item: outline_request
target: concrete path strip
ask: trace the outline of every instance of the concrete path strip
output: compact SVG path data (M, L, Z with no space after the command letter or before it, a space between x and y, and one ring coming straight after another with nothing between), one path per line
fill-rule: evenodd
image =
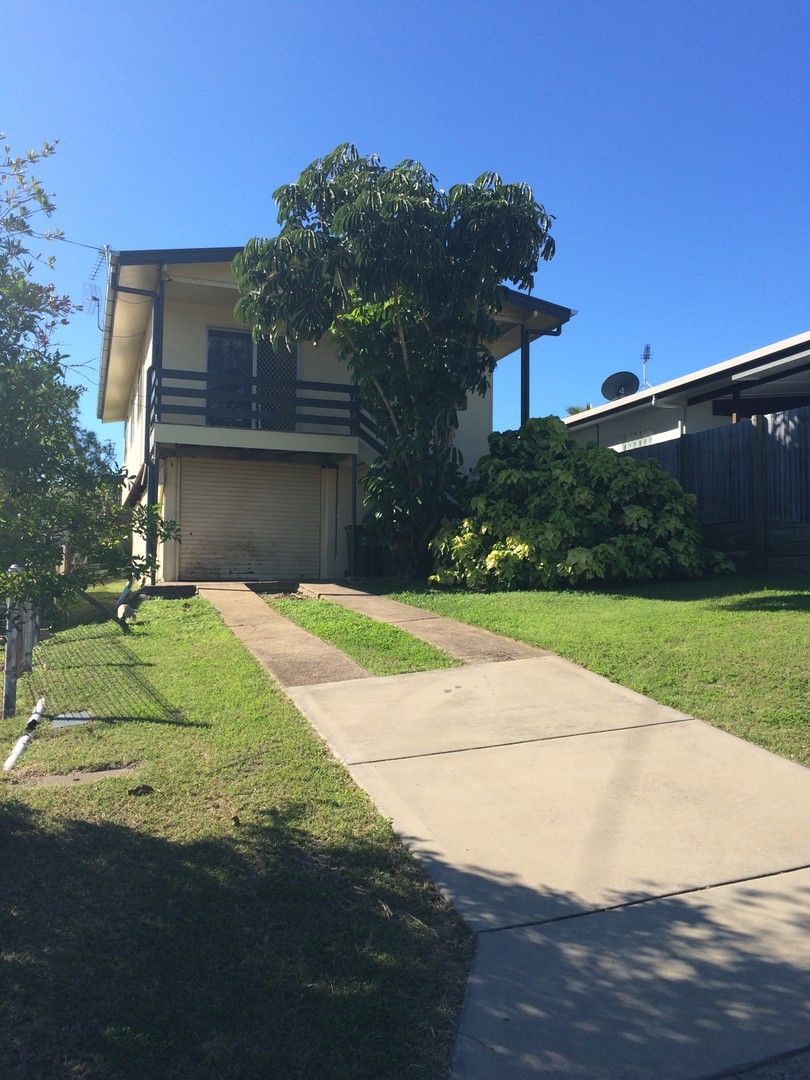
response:
M373 595L339 585L327 583L303 583L298 587L301 593L312 598L327 599L378 621L397 626L456 658L472 664L536 657L548 654L543 650L446 617L383 597Z
M198 593L217 608L225 623L282 686L361 679L368 676L368 672L337 649L284 618L245 584L212 582L197 585Z
M368 678L361 684L346 682L288 688L289 694L344 763L353 764L512 744L633 726L684 721L689 717L549 653L531 658L390 677Z
M475 931L490 930L554 919L653 897L810 865L810 777L806 770L695 720L548 740L350 766L349 770L424 863L428 871Z

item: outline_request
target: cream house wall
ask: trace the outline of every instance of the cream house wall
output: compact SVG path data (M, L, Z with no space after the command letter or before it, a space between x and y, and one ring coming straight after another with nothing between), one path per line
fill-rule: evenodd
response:
M688 407L685 413L681 406L672 407L650 406L622 414L580 427L568 427L568 437L582 445L594 443L621 451L640 445L648 445L680 437L685 425L685 433L691 434L712 428L725 426L730 423L730 417L713 416L711 401Z
M136 475L143 461L144 454L146 379L146 374L152 359L151 322L146 333L140 361L134 378L126 424L124 452L124 465L129 476Z
M492 411L493 399L491 382L485 395L468 395L467 409L459 413L459 425L455 439L455 446L460 450L463 457L463 469L472 470L480 458L489 452L488 438L492 431Z
M347 527L351 525L351 468L349 462L341 462L337 468L323 468L322 474L321 545L321 576L326 579L343 577L348 572L348 558ZM362 519L362 496L358 494L358 519Z
M161 459L158 492L158 496L162 509L162 513L165 519L179 521L180 510L179 491L179 462L175 456ZM159 580L168 582L177 581L179 566L179 544L175 542L167 542L159 541L157 550L158 574Z
M207 367L207 334L210 327L246 329L233 315L233 296L228 292L222 305L168 301L165 306L163 360L164 367L204 373ZM459 413L459 426L455 441L463 456L465 469L472 468L481 456L488 452L487 438L492 429L492 393L491 386L485 395L470 395L467 409ZM347 366L339 357L336 343L330 335L326 335L317 343L303 342L298 345L298 376L302 381L325 382L348 385L352 379ZM204 425L204 417L171 413L171 401L179 404L183 399L169 397L169 390L164 389L163 422ZM300 432L334 434L336 429L329 425L319 425L314 418L312 423L297 425ZM307 391L307 397L329 397L329 392ZM195 399L201 405L203 399Z

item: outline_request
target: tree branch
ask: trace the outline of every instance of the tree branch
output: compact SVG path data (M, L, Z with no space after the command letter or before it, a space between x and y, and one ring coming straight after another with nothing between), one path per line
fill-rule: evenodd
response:
M379 382L376 377L372 377L372 382L388 414L397 436L401 436L401 430L392 407L387 398Z

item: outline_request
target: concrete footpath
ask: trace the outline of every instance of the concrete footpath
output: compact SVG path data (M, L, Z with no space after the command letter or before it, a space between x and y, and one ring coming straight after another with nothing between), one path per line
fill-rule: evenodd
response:
M461 660L473 664L542 656L545 651L524 643L509 639L481 628L470 626L432 612L334 583L302 583L299 587L300 594L315 599L326 599L378 621L394 625Z
M259 595L246 584L237 582L197 583L197 592L218 610L226 624L282 686L303 682L309 684L363 678L368 674L363 668L332 646L300 628L279 614Z
M575 1080L689 1080L724 1075L810 1047L810 771L539 650L467 635L468 628L409 609L398 625L472 663L461 668L388 677L320 679L288 684L288 693L409 845L476 934L476 950L458 1035L453 1071L454 1080L551 1077ZM766 1067L756 1078L810 1076L810 1058L800 1056ZM341 602L389 622L393 601L345 596ZM230 626L237 616L221 596L217 604Z

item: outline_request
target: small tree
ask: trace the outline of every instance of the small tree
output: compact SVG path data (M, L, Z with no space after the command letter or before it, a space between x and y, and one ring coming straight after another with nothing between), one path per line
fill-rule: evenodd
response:
M176 536L176 526L161 520L156 508L122 507L121 493L126 477L113 463L112 448L79 426L77 412L81 389L65 382L66 356L52 343L56 331L76 309L67 296L60 296L52 285L38 282L35 271L53 266L53 260L40 258L27 247L34 234L32 215L38 212L49 219L54 210L53 201L30 170L56 150L54 143L16 158L6 145L0 163L0 449L0 596L27 597L44 609L107 575L147 573L152 561L129 556L126 542L131 529L144 533L152 522L162 538ZM71 569L60 568L66 547L72 553ZM11 576L6 572L11 563L21 564L25 571ZM60 236L58 232L45 233L46 239Z
M421 163L406 160L390 169L346 143L305 169L297 181L274 192L281 231L274 239L252 239L235 261L241 295L236 307L238 317L254 326L255 334L286 345L331 333L356 382L361 406L375 422L383 450L366 476L367 521L376 525L403 570L423 569L430 540L451 503L460 480L461 457L453 445L459 411L465 409L468 395L485 393L495 362L488 346L499 334L495 318L501 303L500 285L506 280L530 290L539 260L553 257L552 220L525 183L506 184L493 172L444 192Z

